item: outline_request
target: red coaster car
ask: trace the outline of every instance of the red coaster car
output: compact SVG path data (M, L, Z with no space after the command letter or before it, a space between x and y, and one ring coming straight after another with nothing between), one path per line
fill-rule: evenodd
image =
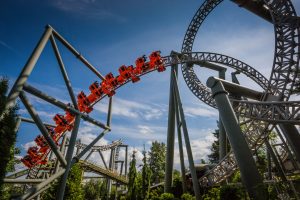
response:
M139 81L140 79L140 78L136 76L134 72L135 70L133 66L134 65L130 65L129 67L128 65L128 71L130 71L131 75L131 79L133 83L135 83Z
M101 91L101 87L100 87L98 82L96 80L94 83L89 86L89 89L91 93L99 97L104 93Z
M55 123L56 123L57 127L56 126L55 131L58 135L59 134L62 132L58 132L56 131L57 129L60 130L64 130L68 129L66 130L71 131L73 129L73 125L68 122L63 115L57 114L56 114L53 119L54 119Z
M152 52L149 57L150 61L149 64L149 68L151 69L155 69L153 68L157 67L157 70L160 72L165 71L165 66L163 64L163 60L162 60L160 55L160 51L154 51L156 52Z
M31 168L37 163L33 162L32 158L28 155L25 156L25 157L21 159L21 161L26 167Z
M124 65L122 65L118 70L120 75L117 78L117 80L120 85L127 81L130 77L131 79L131 73L132 73L129 67L127 67Z
M86 96L82 90L78 95L77 97L78 107L80 111L80 112L84 112L89 113L93 110L90 106L90 102L88 98Z
M139 75L142 74L143 71L146 71L147 67L148 67L146 63L145 64L146 60L146 56L144 55L141 57L137 58L137 60L135 62L136 66L134 72L135 75Z

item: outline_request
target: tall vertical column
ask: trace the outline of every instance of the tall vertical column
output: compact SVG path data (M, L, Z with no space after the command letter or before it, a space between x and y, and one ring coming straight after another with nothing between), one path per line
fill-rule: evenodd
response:
M116 149L111 149L111 152L109 164L109 170L110 170L112 171L114 167L115 150ZM109 199L111 194L112 181L109 177L107 180L107 193Z
M174 77L174 70L177 74L178 69L178 65L171 66L170 83L169 104L168 120L167 141L166 161L165 168L165 179L164 192L171 192L172 180L173 169L174 155L175 132L175 109L174 94L173 90L174 80L173 75Z
M175 106L178 106L178 109L180 116L182 127L183 132L185 141L187 154L189 163L189 166L192 178L194 192L195 194L196 200L200 200L201 199L200 190L199 184L197 176L191 147L189 137L186 123L183 109L180 96L179 90L177 82L176 73L177 72L173 71L173 87L175 98Z
M58 198L59 200L63 200L64 196L67 179L71 168L71 163L73 155L75 145L77 136L80 123L80 115L76 115L73 129L71 135L67 152L66 157L67 164L66 169L61 181L58 193Z
M221 117L219 115L218 129L219 127L219 160L221 160L226 156L227 152L227 144L226 146L227 140L226 133L223 125ZM221 79L225 80L225 75L226 69L222 70L220 70L219 73L219 78L221 78Z
M176 105L175 108L176 108L175 112L176 112L177 132L178 136L178 143L179 149L180 161L181 171L182 185L183 193L186 193L187 191L186 181L185 172L184 156L183 149L182 137L181 130L181 120L179 116L178 105ZM175 96L174 97L175 99ZM176 103L176 100L175 101Z
M207 81L207 86L211 88L213 96L215 100L225 129L233 151L239 168L240 169L242 181L246 188L249 194L250 198L261 200L267 199L265 191L263 185L263 180L259 173L254 160L251 152L240 128L236 117L233 109L229 100L228 95L223 86L221 82L216 80L214 77L210 77Z

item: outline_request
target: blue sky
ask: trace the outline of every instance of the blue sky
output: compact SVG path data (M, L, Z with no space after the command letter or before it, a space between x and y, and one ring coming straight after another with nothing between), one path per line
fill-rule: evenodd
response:
M161 50L163 55L169 55L171 50L180 51L185 32L190 21L196 11L203 1L199 0L182 1L184 0L147 1L129 0L125 1L81 0L1 0L0 15L0 75L8 76L12 82L16 79L43 32L45 25L49 24L63 36L104 75L109 72L117 73L118 66L133 64L136 58L144 54L148 55L155 50ZM194 47L194 51L208 51L226 54L246 62L257 69L269 79L273 59L274 37L273 26L227 0L225 0L207 19L198 33ZM162 73L155 72L143 77L141 81L136 84L128 84L117 91L113 106L112 131L99 143L106 144L121 137L125 143L139 150L138 155L140 159L143 144L149 145L154 140L166 141L169 82L169 69ZM209 152L210 145L213 140L211 133L216 127L217 111L207 106L194 97L185 84L180 74L179 83L194 155L196 162L205 157ZM29 83L66 103L70 101L49 42L29 79ZM63 47L59 45L65 65L76 94L82 90L88 93L88 86L98 78L90 72ZM33 144L31 141L39 134L38 129L32 125L23 123L18 134L18 140L17 145L24 149ZM44 121L51 122L54 114L64 112L38 99L31 96L30 99ZM79 136L83 142L90 142L100 130L96 127L82 121ZM107 98L96 105L91 115L97 119L105 121ZM205 82L209 76L216 74L207 70L197 69L201 81ZM242 84L259 89L256 85L241 74L240 79ZM300 13L300 5L299 1L294 0L296 11ZM20 103L20 115L28 115ZM175 156L175 166L179 166L178 156ZM230 69L227 77L230 78Z

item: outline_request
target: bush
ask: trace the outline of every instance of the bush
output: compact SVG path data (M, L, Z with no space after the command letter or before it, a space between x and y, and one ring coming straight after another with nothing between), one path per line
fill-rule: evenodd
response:
M195 200L196 198L192 196L192 195L188 193L184 193L181 197L182 200Z
M220 189L218 188L211 188L207 193L202 196L202 199L205 200L219 200L220 198Z
M174 195L170 193L164 193L160 196L160 200L173 200L174 199Z
M236 187L236 186L225 185L220 188L220 199L225 200L238 200L243 198L242 190L241 189Z

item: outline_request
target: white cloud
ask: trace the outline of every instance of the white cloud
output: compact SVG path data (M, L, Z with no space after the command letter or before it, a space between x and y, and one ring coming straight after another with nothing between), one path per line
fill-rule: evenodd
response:
M209 109L205 108L200 105L196 107L185 107L184 110L185 115L191 117L214 117L218 116L218 114L217 110L211 108Z
M115 97L113 101L113 105L112 112L113 116L119 116L133 119L137 119L139 118L147 120L159 119L163 114L164 110L164 108L159 107L156 105L151 105L151 106L146 104L134 101L131 101L120 98ZM100 102L94 106L94 109L98 111L103 113L107 113L108 103L106 102Z
M35 146L36 146L36 143L33 141L29 142L28 142L23 145L22 144L23 149L27 151L30 147Z
M201 159L206 159L208 154L210 154L211 150L210 152L211 145L216 138L211 134L209 134L204 137L199 139L197 139L191 140L191 144L192 152L195 164L199 163ZM174 162L175 168L179 169L180 167L180 161L179 150L178 145L175 146L174 158ZM184 145L183 150L184 152L185 166L188 167L188 159L186 151L186 147ZM178 144L177 142L175 143Z
M126 18L110 11L108 9L104 9L103 4L103 2L101 2L94 0L53 0L49 3L53 6L58 9L69 13L74 14L74 16L79 15L89 19L93 19L102 20L112 19L121 22L125 22Z

